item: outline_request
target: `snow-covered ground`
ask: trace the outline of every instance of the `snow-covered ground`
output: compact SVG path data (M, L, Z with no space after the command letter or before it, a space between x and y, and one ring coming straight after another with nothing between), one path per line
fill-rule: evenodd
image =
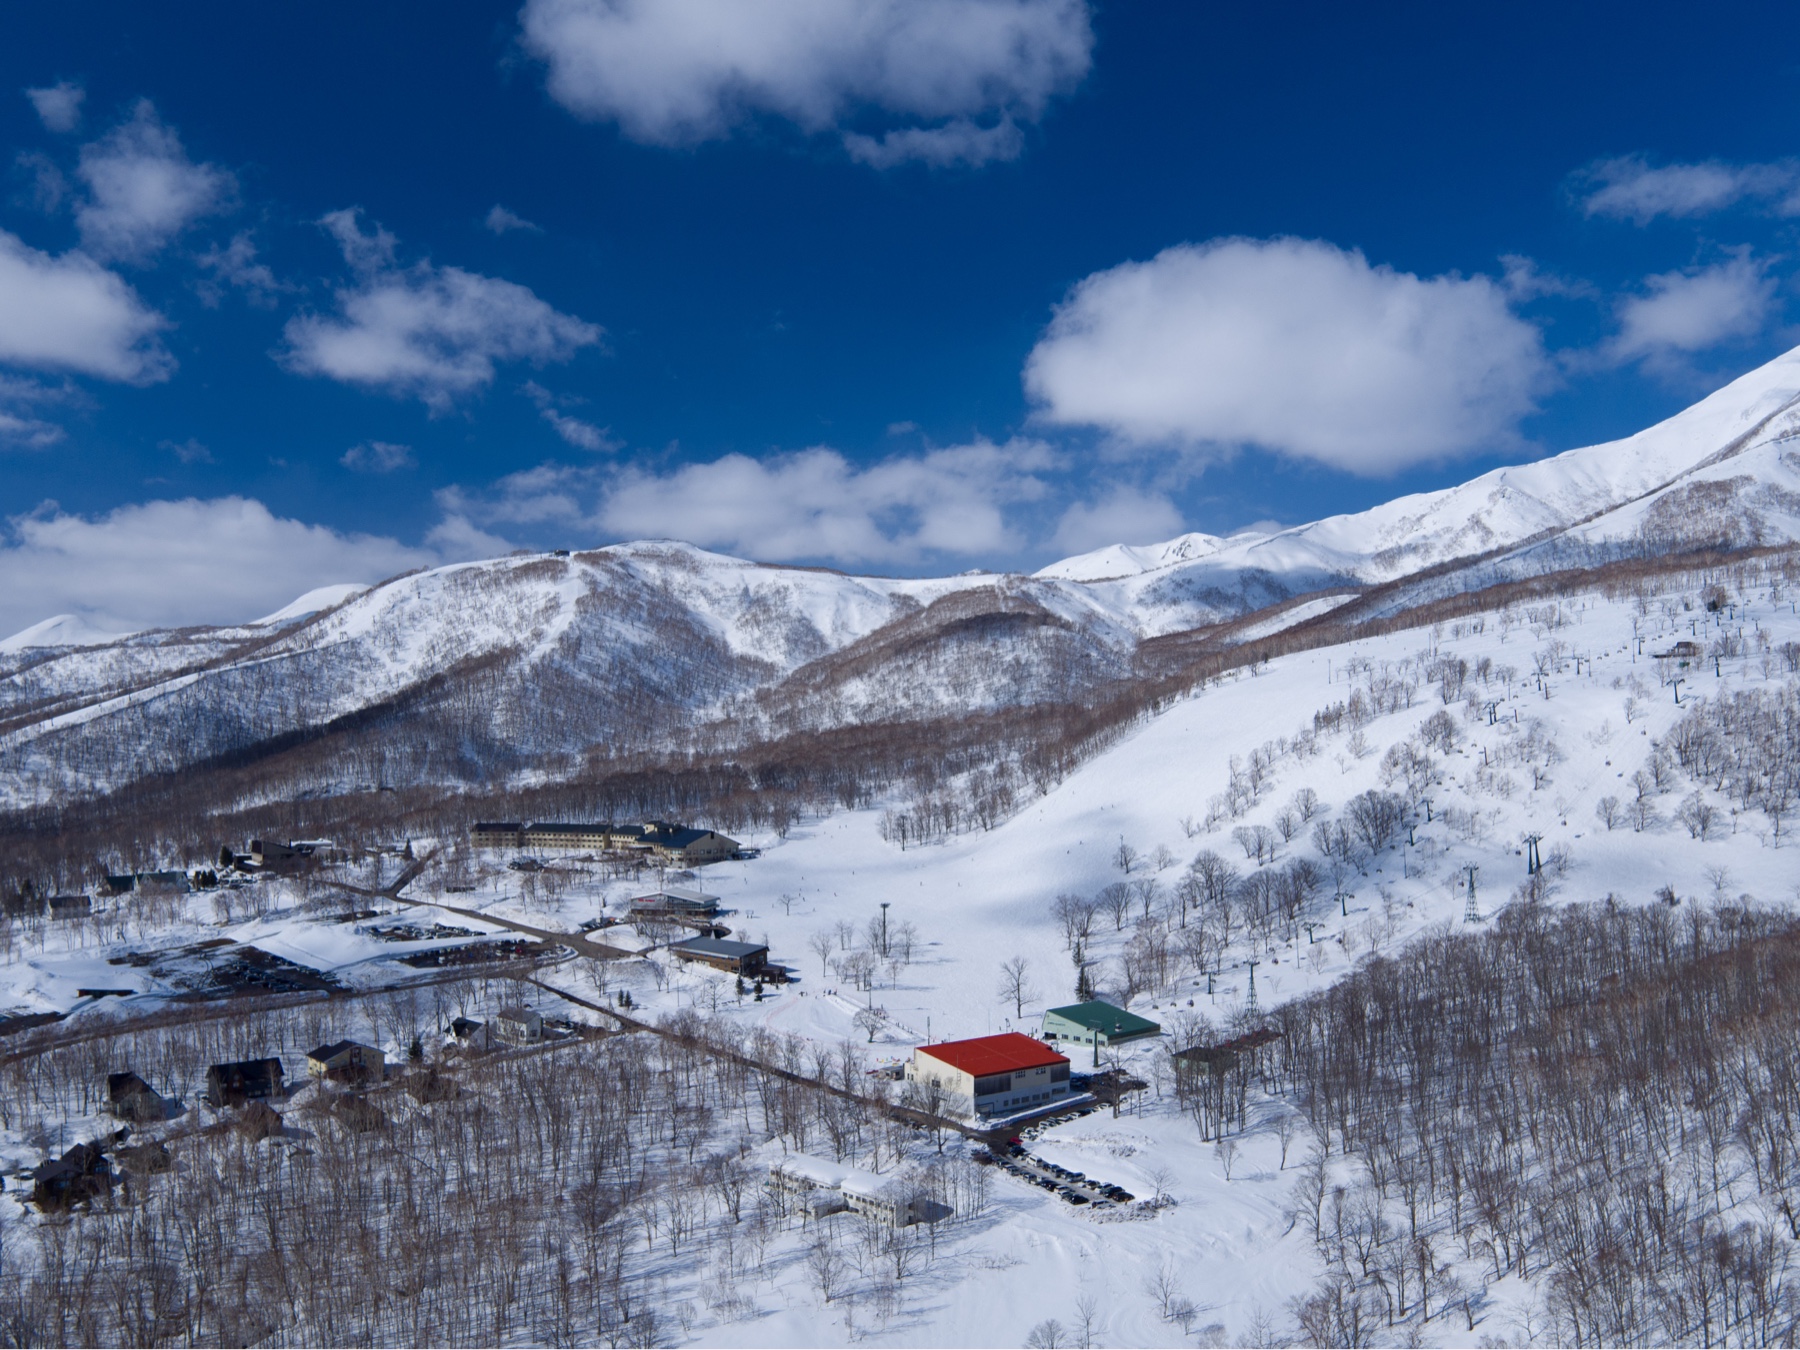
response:
M1046 1007L1074 1001L1076 974L1051 904L1062 893L1090 896L1116 881L1161 883L1151 902L1165 912L1188 861L1210 848L1247 874L1258 869L1232 832L1268 826L1301 788L1318 794L1320 820L1337 821L1352 796L1384 786L1384 757L1434 717L1451 719L1453 750L1435 755L1430 820L1350 873L1341 906L1328 880L1311 901L1312 933L1238 934L1207 972L1175 959L1171 978L1130 1005L1170 1029L1190 1017L1224 1025L1248 1000L1250 957L1263 1007L1329 984L1362 959L1430 926L1464 924L1467 867L1473 865L1484 922L1527 877L1522 836L1541 834L1557 900L1651 903L1666 886L1682 897L1797 903L1794 857L1759 811L1745 813L1677 771L1654 799L1656 821L1639 831L1621 814L1610 830L1595 814L1601 798L1633 799L1632 777L1695 701L1793 681L1781 648L1800 639L1795 603L1765 580L1709 613L1694 581L1642 600L1586 595L1277 659L1203 688L1132 733L992 829L905 850L883 839L881 806L802 822L786 836L750 839L762 856L706 868L696 883L723 898L734 935L763 943L800 977L760 1002L737 994L729 977L673 965L665 953L605 967L566 961L543 978L589 1000L626 990L651 1015L688 1008L895 1062L921 1042L1036 1028ZM1302 1128L1283 1169L1274 1122L1293 1108L1258 1099L1231 1166L1174 1104L1167 1068L1172 1035L1122 1056L1152 1086L1116 1120L1106 1109L1050 1128L1031 1146L1041 1156L1172 1204L1151 1210L1088 1212L998 1173L988 1214L952 1230L938 1256L879 1317L866 1299L824 1301L799 1275L804 1232L780 1240L774 1267L790 1274L747 1293L751 1305L694 1320L693 1340L709 1344L1017 1344L1046 1317L1073 1329L1090 1299L1100 1344L1172 1344L1198 1337L1241 1343L1288 1322L1287 1303L1313 1286L1320 1266L1290 1210L1308 1138ZM262 914L217 912L212 897L192 896L162 931L89 925L14 945L0 998L11 1011L128 1016L178 992L178 982L107 957L223 937L333 975L353 988L406 974L391 957L442 943L393 944L303 908L287 883L269 882ZM556 886L530 883L488 856L476 891L436 899L548 930L569 931L645 888L578 870ZM916 932L911 961L878 965L872 989L858 992L834 965L882 917ZM1103 910L1085 951L1104 997L1124 983L1120 961L1141 905L1118 923ZM1355 728L1315 729L1314 713L1373 690L1409 684L1392 709ZM1492 1290L1475 1336L1513 1337L1529 1288ZM1677 664L1654 656L1684 639L1706 647L1722 636L1742 640L1742 655ZM1698 790L1718 807L1716 826L1700 839L1672 820L1677 802ZM1255 801L1233 816L1223 805L1235 773L1261 759L1268 765ZM1020 1014L1000 990L1003 961L1023 956L1033 990ZM1168 1321L1154 1284L1166 1257L1193 1317ZM1464 688L1447 700L1426 670L1447 657L1467 662ZM400 915L409 923L485 927L425 902ZM1316 854L1309 826L1275 848L1269 867ZM1470 1339L1461 1320L1436 1320L1424 1335L1447 1344ZM133 987L136 998L83 1003L77 988ZM857 1015L872 1006L885 1017L871 1042ZM428 903L436 885L430 872L407 895ZM544 1013L574 1011L543 992Z

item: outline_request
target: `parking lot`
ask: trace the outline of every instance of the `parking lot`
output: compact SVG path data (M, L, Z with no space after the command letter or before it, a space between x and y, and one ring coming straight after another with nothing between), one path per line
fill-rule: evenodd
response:
M1013 1144L994 1154L995 1165L1024 1181L1055 1193L1067 1203L1078 1206L1123 1204L1132 1202L1136 1197L1121 1187L1095 1179L1036 1157L1021 1145Z

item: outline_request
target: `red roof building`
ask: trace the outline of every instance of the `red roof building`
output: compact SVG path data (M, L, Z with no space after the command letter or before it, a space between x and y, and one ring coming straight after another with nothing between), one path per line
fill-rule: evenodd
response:
M1052 1047L1032 1037L1016 1032L1005 1033L919 1047L917 1051L974 1076L982 1076L1055 1064L1068 1064L1068 1059Z
M1069 1060L1052 1047L1017 1032L917 1047L905 1075L918 1092L939 1098L947 1108L975 1116L1008 1115L1037 1108L1069 1094Z

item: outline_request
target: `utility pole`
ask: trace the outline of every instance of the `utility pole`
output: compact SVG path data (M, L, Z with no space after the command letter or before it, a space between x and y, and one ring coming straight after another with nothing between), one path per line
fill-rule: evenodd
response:
M880 902L882 926L882 948L884 959L889 953L889 943L887 913L891 902Z
M1464 923L1474 923L1479 921L1481 917L1477 908L1476 883L1475 878L1479 869L1477 864L1469 864L1463 869L1467 878L1467 893L1464 919Z

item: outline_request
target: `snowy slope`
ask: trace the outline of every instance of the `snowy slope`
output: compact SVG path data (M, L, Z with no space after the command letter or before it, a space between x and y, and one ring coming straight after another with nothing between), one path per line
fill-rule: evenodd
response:
M1794 904L1791 850L1758 811L1726 812L1711 838L1694 837L1675 817L1687 793L1719 797L1710 783L1673 770L1645 826L1606 825L1595 811L1610 796L1630 799L1632 776L1696 702L1790 688L1782 645L1800 641L1800 619L1773 577L1741 583L1726 612L1709 612L1690 588L1639 598L1591 595L1276 659L1199 691L1094 758L996 828L905 851L881 837L881 808L840 812L761 839L762 857L705 868L703 886L730 906L725 922L801 975L760 1003L737 995L729 977L652 957L605 973L651 1016L692 1009L827 1048L851 1041L875 1060L898 1060L919 1042L1038 1025L1044 1009L1072 998L1075 971L1051 906L1060 893L1090 896L1113 881L1156 882L1151 904L1168 917L1182 868L1201 849L1217 850L1246 876L1263 870L1239 849L1235 828L1272 827L1299 788L1317 792L1319 821L1343 820L1355 794L1385 787L1384 754L1440 715L1453 723L1452 745L1434 753L1433 818L1350 869L1341 908L1326 881L1303 913L1313 929L1260 940L1241 923L1209 980L1184 954L1130 1005L1171 1030L1193 1015L1223 1026L1248 1003L1250 958L1264 1007L1333 983L1367 957L1432 927L1464 928L1464 868L1478 868L1480 928L1526 877L1519 837L1531 830L1558 864L1552 901L1650 904L1666 885L1686 904L1748 895L1765 904ZM1171 1100L1166 1071L1174 1034L1127 1052L1150 1091L1119 1119L1104 1111L1056 1126L1030 1145L1039 1156L1174 1203L1153 1212L1097 1217L996 1173L989 1212L944 1234L939 1257L913 1277L892 1314L877 1314L873 1269L849 1281L857 1296L822 1300L805 1274L812 1229L784 1228L771 1239L771 1279L747 1282L741 1302L708 1301L709 1268L695 1259L671 1264L668 1298L693 1304L691 1343L727 1345L1019 1345L1043 1318L1074 1324L1084 1298L1099 1308L1101 1344L1189 1344L1149 1287L1167 1255L1213 1344L1252 1343L1261 1318L1285 1327L1289 1302L1319 1279L1322 1265L1293 1216L1311 1136L1301 1128L1284 1166L1276 1124L1293 1106L1257 1094L1231 1167ZM129 981L142 1008L177 991L132 971L108 976L102 948L53 933L4 969L11 1003L32 1011L68 1009L79 986ZM595 870L566 889L529 895L495 854L477 893L441 897L489 915L566 931L638 889ZM353 980L383 949L361 932L284 903L226 930L233 938ZM1484 1274L1486 1259L1447 1243L1439 1254L1480 1297L1473 1333L1457 1314L1410 1326L1426 1344L1513 1343L1541 1287ZM813 951L812 935L844 924L861 933L886 903L890 922L917 928L917 953L854 995ZM1118 925L1103 913L1086 952L1103 992L1119 998L1141 913L1137 899ZM1655 654L1678 640L1742 640L1742 653L1692 668L1678 706ZM1316 730L1312 714L1394 680L1417 687L1363 724ZM1234 770L1266 752L1268 778L1239 815L1209 819ZM1033 988L1021 1015L998 991L1001 962L1024 956ZM544 980L594 1002L595 963L571 962ZM1448 657L1468 663L1466 693L1446 699L1427 672ZM1308 830L1299 831L1265 867L1319 856ZM870 1044L855 1018L871 1005L885 1015ZM1116 863L1121 841L1141 856L1128 875ZM546 991L530 992L545 1012L569 1010ZM195 926L182 941L222 931Z

